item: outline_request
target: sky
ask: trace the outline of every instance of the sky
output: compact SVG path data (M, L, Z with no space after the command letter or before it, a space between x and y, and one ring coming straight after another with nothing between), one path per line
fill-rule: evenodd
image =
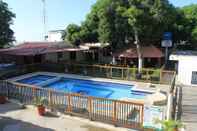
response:
M7 3L10 9L10 10L16 14L16 17L12 26L11 27L14 31L17 42L30 41L42 41L43 39L43 7L42 0L2 0ZM46 2L46 8L47 30L54 30L65 29L67 25L71 23L80 24L85 18L85 17L89 11L90 13L91 6L97 1L95 0L45 0ZM171 3L177 7L180 7L191 4L197 4L197 0L170 0Z

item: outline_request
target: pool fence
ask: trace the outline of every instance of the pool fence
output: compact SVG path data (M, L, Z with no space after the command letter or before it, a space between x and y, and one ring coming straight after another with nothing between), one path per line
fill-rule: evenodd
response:
M36 86L27 85L5 80L0 80L0 95L4 95L10 99L16 99L25 104L33 104L34 98L45 98L47 101L46 106L55 111L61 112L67 114L74 115L90 119L91 120L99 121L111 124L118 126L136 129L142 129L144 113L144 105L142 102L132 101L126 101L116 100L104 98L98 98L90 96L84 96L79 94L75 94L60 92L53 90L45 88L41 88ZM68 64L35 64L31 65L27 65L19 66L13 69L8 70L1 73L0 72L1 78L6 78L28 73L40 71L45 71L65 73L84 75L95 77L115 79L131 81L149 82L155 84L164 84L169 85L170 89L170 94L174 98L176 88L175 84L176 76L176 72L172 71L168 71L157 69L158 70L150 69L143 69L141 75L139 76L136 68L120 67L97 65L84 65L80 64L76 65ZM175 101L171 99L168 104L167 117L170 119L175 110Z

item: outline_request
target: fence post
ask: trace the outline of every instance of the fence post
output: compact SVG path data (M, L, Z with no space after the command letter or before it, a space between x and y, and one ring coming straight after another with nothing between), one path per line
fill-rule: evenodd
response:
M163 72L161 68L160 75L160 79L159 83L162 84L162 73L163 75L162 71Z
M141 114L140 121L143 126L144 113L144 105L142 105L141 113L139 114Z
M146 73L146 81L150 80L149 79L148 75L149 77L149 70L147 68Z
M92 97L90 97L92 96L88 97L88 105L89 115L89 119L92 120Z
M51 90L48 91L49 97L49 107L52 107L52 94Z
M117 101L113 101L114 105L113 110L113 116L112 120L115 126L117 122Z
M72 109L71 104L71 95L69 93L68 98L68 106L66 111L70 113L71 113Z
M110 76L108 77L112 78L113 74L112 73L112 67L108 67L110 68Z
M6 92L5 92L9 100L9 91L8 82L6 80L5 83Z
M170 93L168 94L167 105L167 111L166 115L167 113L166 117L167 115L167 120L170 120L171 119L172 111L172 107L173 97L172 93Z
M35 96L36 92L35 94L36 91L36 88L32 88L33 92L32 90L33 94L32 93L33 99L36 95Z
M122 67L122 78L124 81L124 69Z

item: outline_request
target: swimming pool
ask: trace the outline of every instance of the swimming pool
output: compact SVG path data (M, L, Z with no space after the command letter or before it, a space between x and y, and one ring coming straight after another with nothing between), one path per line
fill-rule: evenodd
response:
M51 79L55 78L55 76L41 75L35 75L37 76L33 76L19 80L17 80L17 82L25 84L36 85L38 85L43 82Z
M144 99L146 95L150 94L149 92L137 91L133 90L134 88L134 86L133 85L123 84L108 82L102 82L98 81L90 80L79 79L62 77L62 76L58 78L58 76L43 75L39 74L40 75L35 75L30 77L24 78L20 80L17 80L17 82L27 84L40 86L40 87L52 89L58 91L69 93L77 93L82 95L89 96L105 98L116 99L129 98L140 99Z

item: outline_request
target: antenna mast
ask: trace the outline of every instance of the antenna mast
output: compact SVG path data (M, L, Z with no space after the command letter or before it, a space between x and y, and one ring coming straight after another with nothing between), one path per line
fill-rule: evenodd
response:
M42 0L43 6L43 39L46 40L47 38L47 26L46 13L46 1L44 0Z

